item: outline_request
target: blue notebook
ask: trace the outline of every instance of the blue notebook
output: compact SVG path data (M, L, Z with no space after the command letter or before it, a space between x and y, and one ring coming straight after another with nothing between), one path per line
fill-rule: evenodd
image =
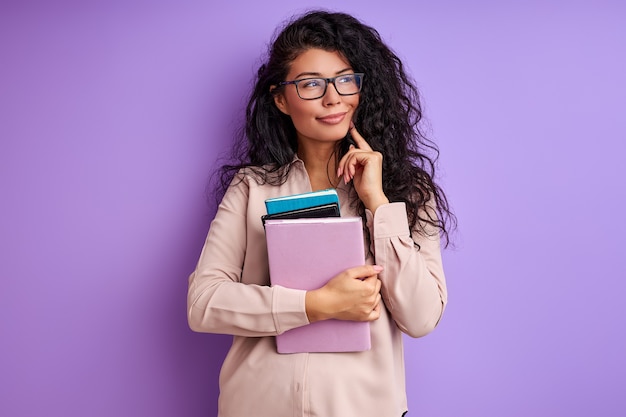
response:
M339 207L339 201L337 193L335 189L328 189L324 190L284 196L268 199L265 202L267 213L269 215L320 206L335 204Z

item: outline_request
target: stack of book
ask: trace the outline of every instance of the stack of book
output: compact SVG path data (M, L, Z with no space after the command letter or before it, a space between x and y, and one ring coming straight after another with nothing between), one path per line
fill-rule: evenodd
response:
M313 218L340 217L340 212L338 196L336 190L332 189L325 190L291 195L278 197L266 200L265 202L267 214L262 217L263 225L267 220L274 219Z
M339 203L335 189L294 195L266 200L267 215L263 216L268 252L271 284L295 289L312 290L322 287L332 278L346 269L365 264L365 257L362 221L360 217L340 217ZM369 350L371 345L369 323L337 320L324 320L290 330L276 336L277 349L279 353L324 352L349 352Z

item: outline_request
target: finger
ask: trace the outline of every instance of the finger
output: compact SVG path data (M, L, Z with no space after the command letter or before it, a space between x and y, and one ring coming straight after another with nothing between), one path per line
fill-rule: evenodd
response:
M338 164L337 175L338 178L341 177L344 172L345 166L346 161L349 156L350 152L357 148L355 146L351 144L349 147L348 152L341 159Z
M374 311L380 309L381 301L382 301L382 297L380 293L378 293L375 299L375 300L373 308Z
M368 159L367 152L356 148L354 150L344 156L342 168L342 173L344 177L344 181L346 184L349 183L356 174L357 170L359 166L365 165Z
M343 156L338 165L339 165L337 173L338 178L343 177L344 183L348 183L350 180L350 164L352 164L352 157L353 149L357 149L351 145L349 151Z
M344 181L347 185L348 184L354 176L355 168L356 162L357 164L357 160L355 157L354 153L352 153L346 158L346 162L344 166Z
M362 150L371 151L372 151L372 149L367 142L361 135L356 128L353 122L351 122L351 124L350 133L358 148Z
M371 295L373 295L379 292L380 292L380 288L378 284L378 279L377 275L373 275L363 278L360 279L364 285L365 284L367 289Z
M372 278L377 279L377 274L381 272L384 269L378 265L362 265L351 268L346 271L351 278L358 279L364 279L372 277Z
M372 321L376 320L380 317L381 311L381 303L379 302L372 310L369 316L369 320Z

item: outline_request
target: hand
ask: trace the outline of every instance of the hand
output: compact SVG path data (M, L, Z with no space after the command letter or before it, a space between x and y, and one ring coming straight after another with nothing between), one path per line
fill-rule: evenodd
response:
M306 312L310 322L328 319L333 319L357 321L372 321L379 318L381 306L381 282L377 275L383 268L375 265L365 265L345 270L333 278L325 285L317 290L307 291L305 300Z
M382 165L383 157L381 153L374 151L351 123L350 133L356 144L356 147L351 145L347 153L343 156L338 165L337 176L342 177L346 184L352 180L356 191L359 197L366 207L374 213L380 205L389 203L382 186Z

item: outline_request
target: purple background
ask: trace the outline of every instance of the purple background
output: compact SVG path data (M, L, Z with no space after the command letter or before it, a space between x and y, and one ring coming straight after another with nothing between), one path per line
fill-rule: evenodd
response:
M431 136L441 145L441 178L460 221L455 248L444 252L451 300L445 318L432 336L406 342L410 415L434 417L626 416L626 333L624 233L625 181L626 7L622 1L533 1L510 4L494 1L341 1L295 2L283 0L257 2L121 1L0 3L0 416L172 417L215 416L219 366L229 344L228 336L193 334L187 327L185 311L187 277L195 265L213 212L204 195L207 179L237 122L262 50L279 21L311 5L351 12L375 27L406 62L423 92Z

